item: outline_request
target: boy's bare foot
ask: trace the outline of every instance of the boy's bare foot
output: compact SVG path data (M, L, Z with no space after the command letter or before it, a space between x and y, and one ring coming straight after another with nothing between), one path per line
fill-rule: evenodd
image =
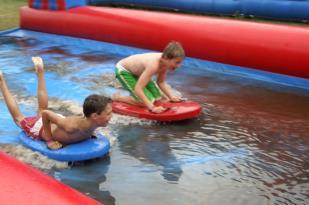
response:
M112 101L119 101L119 100L121 97L120 92L118 92L114 93L111 97Z
M165 98L161 98L163 99L156 100L157 103L157 101L160 102L169 102L169 99Z
M47 141L46 143L48 148L52 150L56 150L61 148L64 146L62 144L57 141L54 141L50 140L52 141Z
M44 70L44 66L42 58L38 56L34 57L32 57L32 61L34 65L36 73L38 74L43 73Z
M148 111L158 114L159 113L161 113L166 111L170 108L166 108L161 106L158 106L154 107Z
M4 72L0 71L0 82L4 81L3 80L3 73Z
M2 71L0 71L0 85L1 89L3 86L4 80L5 82L4 76Z
M185 101L185 99L178 96L174 96L169 100L172 102L180 102Z
M123 96L122 97L121 92L118 92L114 93L111 97L112 101L116 101L125 103L138 106L142 107L146 107L145 106L142 102L138 101L136 101L133 97L129 96Z

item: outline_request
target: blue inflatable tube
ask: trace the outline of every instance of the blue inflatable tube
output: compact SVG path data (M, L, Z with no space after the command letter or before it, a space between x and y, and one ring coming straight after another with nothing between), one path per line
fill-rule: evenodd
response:
M109 4L118 5L132 5L143 6L153 8L160 8L175 9L190 12L196 12L212 14L223 15L229 15L242 14L246 16L250 15L260 17L275 19L294 20L309 20L309 0L167 0L169 1L163 0L89 0L89 4L111 5Z
M240 12L244 14L245 15L253 15L259 17L271 18L275 19L298 20L308 20L309 18L309 1L307 0L242 0L240 5L241 7Z
M175 9L185 11L205 13L215 13L227 15L232 15L236 12L239 7L239 1L230 1L225 0L221 1L205 0L168 0L170 1L162 0L89 0L89 4L93 4L108 5L112 4L117 5L133 5L150 7L155 8L171 9Z

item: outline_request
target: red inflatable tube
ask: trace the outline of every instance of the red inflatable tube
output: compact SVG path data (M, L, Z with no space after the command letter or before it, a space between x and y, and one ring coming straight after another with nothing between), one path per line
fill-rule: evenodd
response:
M0 153L0 185L1 189L0 194L0 204L7 205L11 204L14 205L22 204L41 205L41 204L48 205L97 205L102 204L61 183L52 178L45 174L29 166L24 164L13 158L1 152Z
M26 7L21 8L21 27L27 29L44 32L73 36L115 43L138 47L157 50L162 50L167 43L171 40L180 41L183 45L188 56L204 59L212 61L258 69L283 74L305 78L309 78L309 28L305 27L248 22L236 20L231 20L189 15L159 12L113 8L93 7L88 6L74 8L67 11L47 11L37 10Z

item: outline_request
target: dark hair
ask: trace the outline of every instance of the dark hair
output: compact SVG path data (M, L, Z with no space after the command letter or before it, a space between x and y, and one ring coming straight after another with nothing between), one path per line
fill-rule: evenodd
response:
M185 57L185 53L183 48L181 44L180 43L175 41L171 41L165 48L162 53L162 57L166 59L172 59L179 58L183 59Z
M94 94L93 95L89 95L84 101L83 108L83 112L86 117L90 117L90 116L92 113L101 114L102 111L104 111L107 105L112 102L110 98L100 95Z

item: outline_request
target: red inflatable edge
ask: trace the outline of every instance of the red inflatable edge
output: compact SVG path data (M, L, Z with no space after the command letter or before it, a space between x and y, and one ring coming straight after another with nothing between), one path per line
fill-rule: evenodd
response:
M24 204L39 205L43 204L46 205L53 205L57 204L66 205L86 205L97 205L102 204L96 201L60 182L45 174L40 171L35 169L30 166L25 164L2 152L0 152L0 188L1 186L0 198L1 204Z
M200 16L128 9L84 6L75 8L65 11L54 11L38 10L27 7L22 7L20 11L21 21L21 28L38 31L84 38L120 44L161 51L169 41L174 40L181 42L185 49L187 56L233 65L263 70L275 73L283 74L305 78L309 78L309 27L283 25L266 23L258 23L235 20L215 18Z

